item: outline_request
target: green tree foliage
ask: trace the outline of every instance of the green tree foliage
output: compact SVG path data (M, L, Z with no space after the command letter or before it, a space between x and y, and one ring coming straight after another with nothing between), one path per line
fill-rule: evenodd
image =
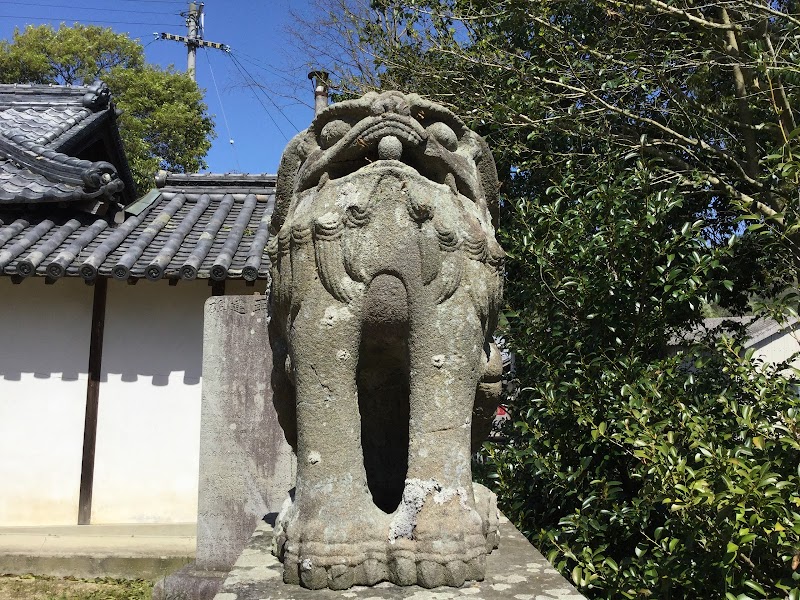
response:
M140 189L150 189L153 175L159 168L177 172L193 173L207 167L204 157L210 147L214 126L203 100L203 94L191 78L170 68L165 70L148 64L136 69L114 68L109 71L105 78L122 113L119 119L120 128L131 168L137 176L137 184Z
M194 172L207 166L203 158L210 147L214 126L198 86L186 75L145 63L143 48L139 42L108 28L76 24L70 27L62 24L57 30L48 25L32 26L14 32L13 39L0 41L0 81L6 83L89 84L100 78L109 85L116 105L122 112L119 122L121 135L139 194L153 186L153 177L158 168L178 172Z
M317 20L300 21L299 31L317 67L329 69L337 93L347 96L375 87L419 92L451 107L491 141L503 182L500 238L508 254L506 333L517 356L520 391L508 401L513 420L506 445L490 447L492 479L504 511L587 596L599 598L800 598L800 408L792 369L759 363L735 338L696 334L705 306L713 303L737 315L748 310L754 293L773 306L779 319L796 313L798 193L796 108L800 21L789 3L737 0L698 5L688 0L602 0L551 2L540 0L319 0Z
M638 156L597 171L595 183L573 179L550 189L544 200L520 198L502 230L504 246L510 251L508 295L510 332L518 357L518 377L523 387L508 407L515 420L507 445L490 447L493 483L504 509L552 562L591 598L783 598L800 593L800 574L791 566L800 546L800 409L794 379L779 371L784 365L761 365L730 338L699 340L686 336L687 325L700 321L699 306L740 286L735 236L732 245L709 246L702 220L685 221L685 198L674 189L658 189L656 169Z
M675 185L699 207L711 207L717 216L750 214L759 223L777 227L783 236L797 232L798 136L793 104L800 73L800 22L788 4L735 0L699 6L685 0L632 2L616 0L545 2L541 0L404 0L318 0L318 10L326 16L312 30L299 31L317 66L329 69L341 93L360 93L365 87L400 88L425 94L455 109L490 139L504 174L512 167L540 180L540 192L562 176L564 171L592 173L597 160L634 151L662 159L657 166L664 185ZM797 238L784 240L800 256Z

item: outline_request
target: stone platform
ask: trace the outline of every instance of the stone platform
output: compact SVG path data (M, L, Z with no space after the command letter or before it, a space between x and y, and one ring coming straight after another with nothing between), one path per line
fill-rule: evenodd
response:
M460 588L445 588L425 589L417 586L401 587L384 582L373 587L358 586L342 591L304 589L298 586L284 584L282 580L282 566L271 553L272 527L264 522L259 524L214 600L259 600L268 598L272 600L323 600L327 599L370 600L396 599L423 600L585 600L583 596L549 564L546 560L506 518L501 516L500 527L500 547L487 557L487 579L482 582L469 582Z

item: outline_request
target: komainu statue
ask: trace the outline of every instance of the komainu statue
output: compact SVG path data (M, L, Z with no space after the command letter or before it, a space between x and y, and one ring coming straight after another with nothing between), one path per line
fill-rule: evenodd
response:
M312 588L341 589L387 581L400 585L453 586L484 578L486 556L497 544L497 510L493 494L471 481L471 452L488 435L499 398L502 360L492 338L502 292L503 252L495 239L493 222L499 209L497 171L487 144L450 111L418 96L386 91L331 105L320 112L309 127L290 142L280 162L269 249L272 265L270 339L274 358L272 384L280 422L297 456L297 487L276 522L274 551L284 564L284 581Z

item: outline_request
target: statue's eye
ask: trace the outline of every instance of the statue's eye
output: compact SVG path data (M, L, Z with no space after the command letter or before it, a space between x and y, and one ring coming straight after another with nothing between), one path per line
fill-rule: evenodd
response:
M342 139L351 128L349 124L342 120L332 120L324 125L320 133L319 140L320 146L324 149L328 149Z
M453 151L457 150L458 141L457 137L453 129L444 123L439 121L434 123L427 127L427 132L439 142L443 146L448 150Z

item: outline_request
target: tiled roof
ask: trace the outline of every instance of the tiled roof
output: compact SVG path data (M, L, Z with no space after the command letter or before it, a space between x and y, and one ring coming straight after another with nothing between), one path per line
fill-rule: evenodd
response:
M59 137L82 121L109 108L110 92L104 84L99 82L91 86L71 86L20 84L0 84L0 132L5 133L22 134L27 141L32 141L44 146L55 144L58 150Z
M101 83L89 86L0 85L0 204L39 203L81 201L96 199L109 199L127 186L132 194L133 183L126 165L122 173L117 173L117 168L108 162L83 160L71 155L76 139L87 136L98 127L116 118L108 87ZM115 125L112 130L117 142L118 136Z
M748 347L757 345L763 341L778 333L788 332L796 330L800 321L796 318L792 317L787 318L786 323L780 323L770 318L757 318L753 316L747 316L743 317L721 317L707 318L703 320L703 327L707 330L713 330L723 325L727 322L734 324L744 325L746 329L746 343Z
M0 132L6 135L20 134L27 140L43 146L49 144L69 129L93 114L90 110L85 108L68 106L56 108L50 107L43 109L30 106L19 106L12 103L2 106L2 95L0 95Z
M265 250L268 237L268 227L274 204L275 175L176 175L168 174L159 180L160 186L126 209L124 220L118 224L69 211L57 211L31 207L26 211L0 209L0 274L24 277L35 275L56 279L63 276L79 276L92 281L97 275L117 278L180 279L211 278L216 280L233 279L268 279L269 262Z

